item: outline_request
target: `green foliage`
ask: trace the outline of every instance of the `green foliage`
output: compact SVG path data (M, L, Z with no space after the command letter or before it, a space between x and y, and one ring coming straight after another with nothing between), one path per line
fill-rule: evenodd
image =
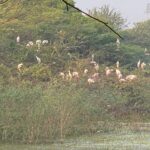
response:
M135 69L137 61L140 59L149 64L149 57L145 56L143 47L148 46L149 32L148 22L138 24L134 29L121 31L125 38L121 43L118 51L116 44L116 37L106 29L103 25L96 22L70 8L67 12L66 7L61 1L51 0L27 0L21 1L15 0L15 5L13 1L9 1L5 4L0 6L0 98L0 141L10 142L17 141L27 143L44 143L65 137L86 134L92 134L99 130L105 132L114 128L113 124L107 127L97 123L103 121L107 124L112 121L132 121L131 116L137 115L142 120L149 119L149 97L149 78L150 74L148 65L145 70L141 72ZM62 81L58 76L60 71L67 72L69 68L73 71L77 70L81 76L85 68L92 68L89 64L92 53L95 54L95 61L100 64L100 82L90 86L87 83L86 77L81 78L78 82L73 80L72 82ZM120 83L114 78L106 79L104 76L104 69L105 65L112 66L119 60L122 68L127 68L128 70L122 70L125 75L129 74L129 70L133 70L131 73L138 75L138 81L134 82ZM117 30L122 28L124 20L119 13L107 6L103 6L100 10L95 9L90 11L90 14L107 22ZM37 46L34 42L39 39L49 41L48 45L41 45L41 49L37 51ZM31 47L25 47L30 40L35 44ZM41 57L41 63L37 64L36 56ZM18 63L23 63L21 70L17 70ZM20 36L20 43L15 42L18 35ZM95 72L92 69L91 73ZM74 3L72 0L69 2Z
M89 13L93 16L100 19L114 27L116 29L121 29L123 26L125 22L126 21L122 18L120 13L113 9L111 9L109 5L105 5L103 6L99 9L95 8L93 10L89 10Z

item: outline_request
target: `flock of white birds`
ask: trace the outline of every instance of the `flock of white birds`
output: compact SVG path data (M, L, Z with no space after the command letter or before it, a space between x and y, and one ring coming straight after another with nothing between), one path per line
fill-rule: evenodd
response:
M132 74L125 76L122 73L120 69L120 64L118 60L116 63L116 67L114 69L107 67L105 69L105 75L106 77L110 77L115 75L117 77L118 81L122 83L125 82L130 81L137 80L137 75ZM94 59L94 53L91 58L90 65L92 65L95 71L92 75L87 73L89 73L89 71L86 67L83 71L82 76L87 76L87 83L90 85L95 83L99 81L100 79L99 69L100 69L99 65ZM77 82L80 78L79 72L75 71L71 72L70 69L67 73L61 72L60 71L59 75L62 79L63 80L71 81L72 80L77 80ZM38 49L37 52L40 50L42 44L43 45L48 44L48 40L36 40L35 44L36 44ZM146 66L146 64L145 62L141 62L141 60L140 59L137 63L137 68L140 70L144 70ZM19 63L17 67L18 71L21 72L23 67L23 63ZM29 41L26 45L26 47L32 47L34 45L33 41ZM120 45L120 40L118 39L117 38L116 43L117 48L119 51ZM37 56L35 56L38 64L42 63L41 62L41 59ZM150 55L150 54L146 48L145 47L145 52L144 50L145 55ZM20 36L17 36L16 41L18 43L20 43Z

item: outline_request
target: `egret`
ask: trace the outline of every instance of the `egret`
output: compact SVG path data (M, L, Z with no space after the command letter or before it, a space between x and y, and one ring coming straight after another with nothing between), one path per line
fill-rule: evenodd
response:
M120 40L117 38L116 42L117 50L119 50L120 46Z
M48 44L48 40L43 40L42 42L43 46L44 44Z
M19 43L20 43L20 36L18 35L16 39L16 42Z
M62 77L63 80L65 77L65 75L62 71L61 73L60 71L59 76Z
M141 65L141 61L139 60L137 63L137 68L139 69Z
M116 67L119 68L119 61L116 62Z
M79 73L77 72L72 72L72 77L73 77L77 79L79 78Z
M20 73L21 71L22 66L23 68L23 63L19 63L21 64L18 64L17 68L19 71Z
M34 45L35 44L31 41L29 41L26 45L26 47L30 47Z
M41 59L37 56L36 57L38 64L42 63L41 62Z
M99 66L96 62L96 64L94 64L94 67L96 71L99 71Z
M40 40L36 40L36 43L37 45L42 43L42 41Z
M33 46L34 45L33 41L30 41L27 43L31 45L29 46Z
M91 59L90 65L91 64L96 64L96 62L94 60L94 56L95 58L94 54L92 54Z
M66 74L66 79L70 81L72 80L72 75L70 70L69 69L67 76Z
M95 80L91 78L87 78L89 79L87 81L90 86L92 84L95 83Z
M36 44L37 44L39 51L41 46L42 41L40 40L36 40Z
M88 69L84 69L84 74L87 74L88 73Z

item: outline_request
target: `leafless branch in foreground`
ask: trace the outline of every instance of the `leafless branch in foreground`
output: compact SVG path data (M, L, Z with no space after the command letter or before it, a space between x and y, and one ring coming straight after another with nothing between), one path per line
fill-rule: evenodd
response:
M113 32L122 39L124 38L116 31L110 26L109 27L108 23L101 20L92 16L78 8L71 4L65 0L62 0L66 5L68 11L68 6L69 6L84 14L89 17L103 24Z

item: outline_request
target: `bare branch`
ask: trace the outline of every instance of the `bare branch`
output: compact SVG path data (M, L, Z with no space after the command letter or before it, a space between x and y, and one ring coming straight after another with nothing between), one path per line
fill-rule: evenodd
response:
M78 8L71 4L65 0L61 0L66 4L67 7L69 6L84 14L89 17L103 24L113 32L122 39L124 38L110 26L109 27L108 23L101 20L92 16ZM67 9L67 10L68 10L69 9Z

